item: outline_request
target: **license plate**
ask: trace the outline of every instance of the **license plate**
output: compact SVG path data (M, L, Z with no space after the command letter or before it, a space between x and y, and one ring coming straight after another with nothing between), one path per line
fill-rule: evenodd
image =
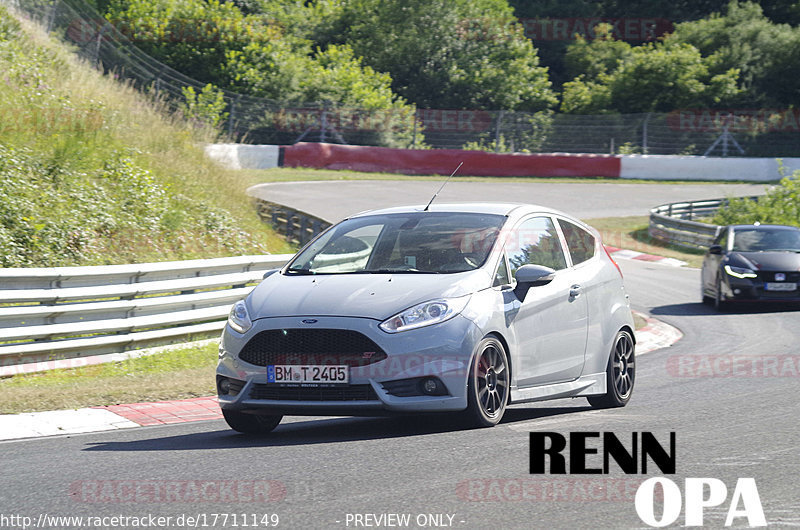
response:
M272 383L295 384L349 384L349 370L347 365L267 365L267 382Z
M769 282L765 284L765 290L772 291L793 291L797 290L797 284L794 282Z

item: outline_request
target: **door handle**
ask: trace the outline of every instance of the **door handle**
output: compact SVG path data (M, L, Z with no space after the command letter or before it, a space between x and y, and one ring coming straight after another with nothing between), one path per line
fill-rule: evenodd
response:
M576 298L581 294L582 290L580 285L576 284L570 287L570 291L569 292L570 298Z

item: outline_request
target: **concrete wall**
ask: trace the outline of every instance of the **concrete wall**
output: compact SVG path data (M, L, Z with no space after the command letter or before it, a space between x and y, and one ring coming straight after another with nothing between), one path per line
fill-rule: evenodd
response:
M205 146L206 155L231 169L265 169L277 167L305 167L322 169L429 175L448 175L463 161L459 175L488 176L595 177L658 180L733 180L761 182L779 180L782 175L780 169L782 163L786 176L800 169L800 158L786 158L780 161L770 158L727 158L692 156L648 155L542 154L500 153L443 149L429 150L415 150L314 143L300 143L289 146L231 144L216 144Z
M753 181L773 181L781 178L780 166L778 160L771 158L727 158L692 156L653 155L622 155L620 178L658 180L730 180ZM782 162L787 176L800 168L800 158L784 158Z

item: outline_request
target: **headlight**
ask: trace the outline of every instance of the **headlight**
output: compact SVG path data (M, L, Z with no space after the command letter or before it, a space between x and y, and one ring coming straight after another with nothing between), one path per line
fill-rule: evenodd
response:
M463 311L470 298L470 295L464 297L433 300L416 305L403 311L381 323L379 327L386 332L395 333L426 326L446 321Z
M228 323L232 329L240 333L244 333L252 327L252 322L249 316L245 302L243 300L236 302L232 307L228 319Z
M724 269L728 275L738 278L757 278L757 274L752 270L748 268L736 267L725 265Z

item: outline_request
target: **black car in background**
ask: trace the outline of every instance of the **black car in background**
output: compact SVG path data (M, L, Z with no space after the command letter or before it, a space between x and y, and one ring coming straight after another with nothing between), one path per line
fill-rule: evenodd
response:
M733 225L725 227L721 230L705 255L702 268L701 291L704 304L713 301L715 308L720 309L729 301L800 301L798 286L800 282L800 228L790 226L753 224L749 225Z

